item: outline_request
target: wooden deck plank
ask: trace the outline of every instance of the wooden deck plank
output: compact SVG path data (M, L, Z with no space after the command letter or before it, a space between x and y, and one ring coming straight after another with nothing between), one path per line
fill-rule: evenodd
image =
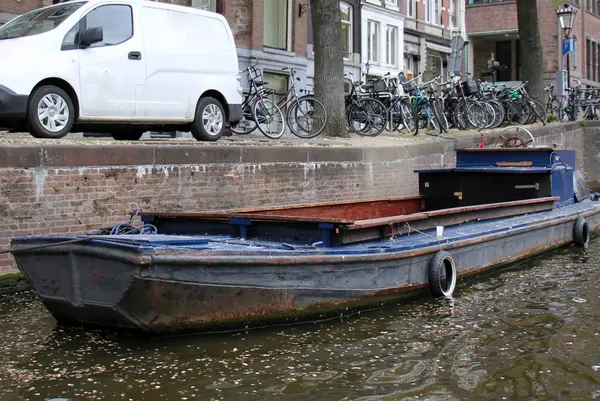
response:
M558 201L560 197L546 197L544 198L538 198L519 201L506 202L490 204L469 206L416 213L412 215L399 216L395 216L388 218L382 218L356 221L351 225L344 228L347 230L352 230L378 226L388 224L393 224L427 219L433 217L464 213L468 212L490 210L488 209L506 208L516 206L537 204Z

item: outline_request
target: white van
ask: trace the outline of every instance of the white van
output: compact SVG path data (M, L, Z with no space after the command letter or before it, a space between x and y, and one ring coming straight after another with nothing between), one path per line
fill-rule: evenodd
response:
M214 141L220 138L227 123L235 125L241 118L242 91L238 71L238 59L233 35L225 18L219 14L186 7L143 0L76 0L34 10L15 18L0 28L0 128L25 129L37 138L61 138L72 130L108 132L118 140L138 140L146 130L169 130L190 131L197 140Z

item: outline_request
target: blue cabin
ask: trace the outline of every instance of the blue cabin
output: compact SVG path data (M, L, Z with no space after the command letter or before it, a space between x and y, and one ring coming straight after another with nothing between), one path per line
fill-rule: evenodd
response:
M419 190L424 199L425 210L435 210L503 202L519 201L536 198L557 197L557 206L567 206L588 197L589 193L582 181L581 175L575 168L575 150L561 150L550 148L481 148L459 150L456 153L456 167L415 171L419 176Z

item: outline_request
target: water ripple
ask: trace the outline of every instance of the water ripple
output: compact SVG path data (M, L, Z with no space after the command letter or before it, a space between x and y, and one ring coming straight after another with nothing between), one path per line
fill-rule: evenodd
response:
M60 399L73 401L86 400L364 400L584 400L600 398L600 294L599 290L600 241L594 240L588 250L565 249L461 283L454 299L441 301L426 299L334 322L219 336L201 336L147 340L112 334L104 331L59 327L32 293L0 298L0 399L8 401Z

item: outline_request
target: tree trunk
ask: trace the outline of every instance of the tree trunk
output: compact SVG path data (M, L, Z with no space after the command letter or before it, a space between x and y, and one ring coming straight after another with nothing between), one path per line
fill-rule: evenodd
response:
M328 136L347 137L348 133L346 122L344 91L344 71L340 7L338 0L310 0L311 7L315 63L315 96L322 102L328 113L328 121L322 135Z
M529 83L527 90L530 96L542 101L544 65L543 50L539 30L539 26L537 4L537 0L517 0L518 25L520 50L521 70L521 80Z

